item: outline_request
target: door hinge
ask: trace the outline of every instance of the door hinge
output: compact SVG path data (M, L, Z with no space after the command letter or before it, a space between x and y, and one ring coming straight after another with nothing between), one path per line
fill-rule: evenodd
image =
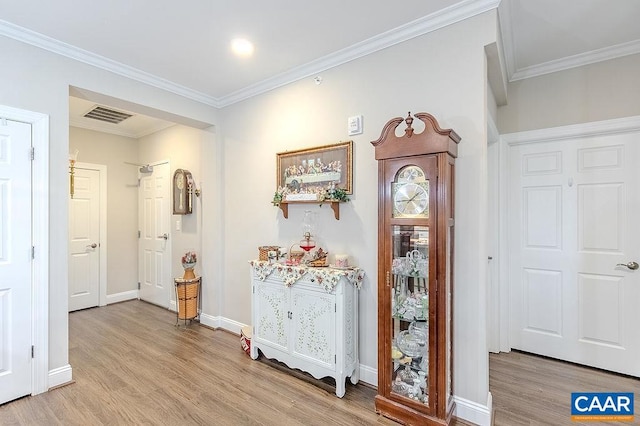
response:
M35 259L35 246L32 246L31 251L31 255L32 259Z
M33 344L31 347L31 358L34 358L35 349Z
M35 148L33 147L31 147L30 152L30 157L32 161L35 159Z
M141 236L141 232L142 231L138 230L138 238L142 237Z
M252 293L255 294L255 286L252 286Z
M337 356L338 355L334 354L334 364L337 363Z
M139 282L138 281L137 286L138 290L142 289L141 288L141 283Z
M338 313L337 312L337 303L334 303L334 312Z

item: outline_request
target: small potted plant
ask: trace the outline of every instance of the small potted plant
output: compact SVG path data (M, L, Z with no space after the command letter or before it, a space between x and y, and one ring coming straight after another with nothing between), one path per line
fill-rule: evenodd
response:
M181 260L184 271L183 279L194 279L195 277L194 268L197 262L197 254L193 251L188 251L182 256Z

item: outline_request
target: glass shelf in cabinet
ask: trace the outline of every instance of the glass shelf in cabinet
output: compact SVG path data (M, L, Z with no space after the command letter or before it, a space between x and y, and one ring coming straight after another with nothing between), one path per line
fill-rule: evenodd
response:
M419 372L423 372L428 375L428 367L427 363L423 363L421 359L420 363L413 361L406 363L402 362L402 359L398 360L396 359L392 359L394 371L396 371L404 367L409 367L412 371Z

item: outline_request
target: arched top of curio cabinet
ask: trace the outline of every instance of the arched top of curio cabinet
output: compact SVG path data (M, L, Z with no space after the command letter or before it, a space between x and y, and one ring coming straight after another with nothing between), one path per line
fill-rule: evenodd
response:
M446 152L457 158L457 148L461 138L453 129L442 129L435 118L427 113L416 113L412 116L409 111L407 118L397 117L389 120L385 125L378 140L371 142L375 148L375 159L379 160L417 155ZM412 126L415 117L423 122L426 128L421 132L417 134ZM395 132L397 127L404 121L407 125L402 136L398 137Z

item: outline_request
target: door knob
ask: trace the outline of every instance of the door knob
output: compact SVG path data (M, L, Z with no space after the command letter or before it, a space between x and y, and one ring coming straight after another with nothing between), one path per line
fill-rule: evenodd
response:
M166 233L163 234L158 236L157 238L161 238L165 240L168 240L168 234Z
M86 248L89 248L94 249L98 246L97 245L96 243L92 243L92 244L86 246Z
M638 269L640 265L636 262L634 261L632 261L625 264L621 263L620 263L615 266L621 266L626 267L631 270L636 270Z

